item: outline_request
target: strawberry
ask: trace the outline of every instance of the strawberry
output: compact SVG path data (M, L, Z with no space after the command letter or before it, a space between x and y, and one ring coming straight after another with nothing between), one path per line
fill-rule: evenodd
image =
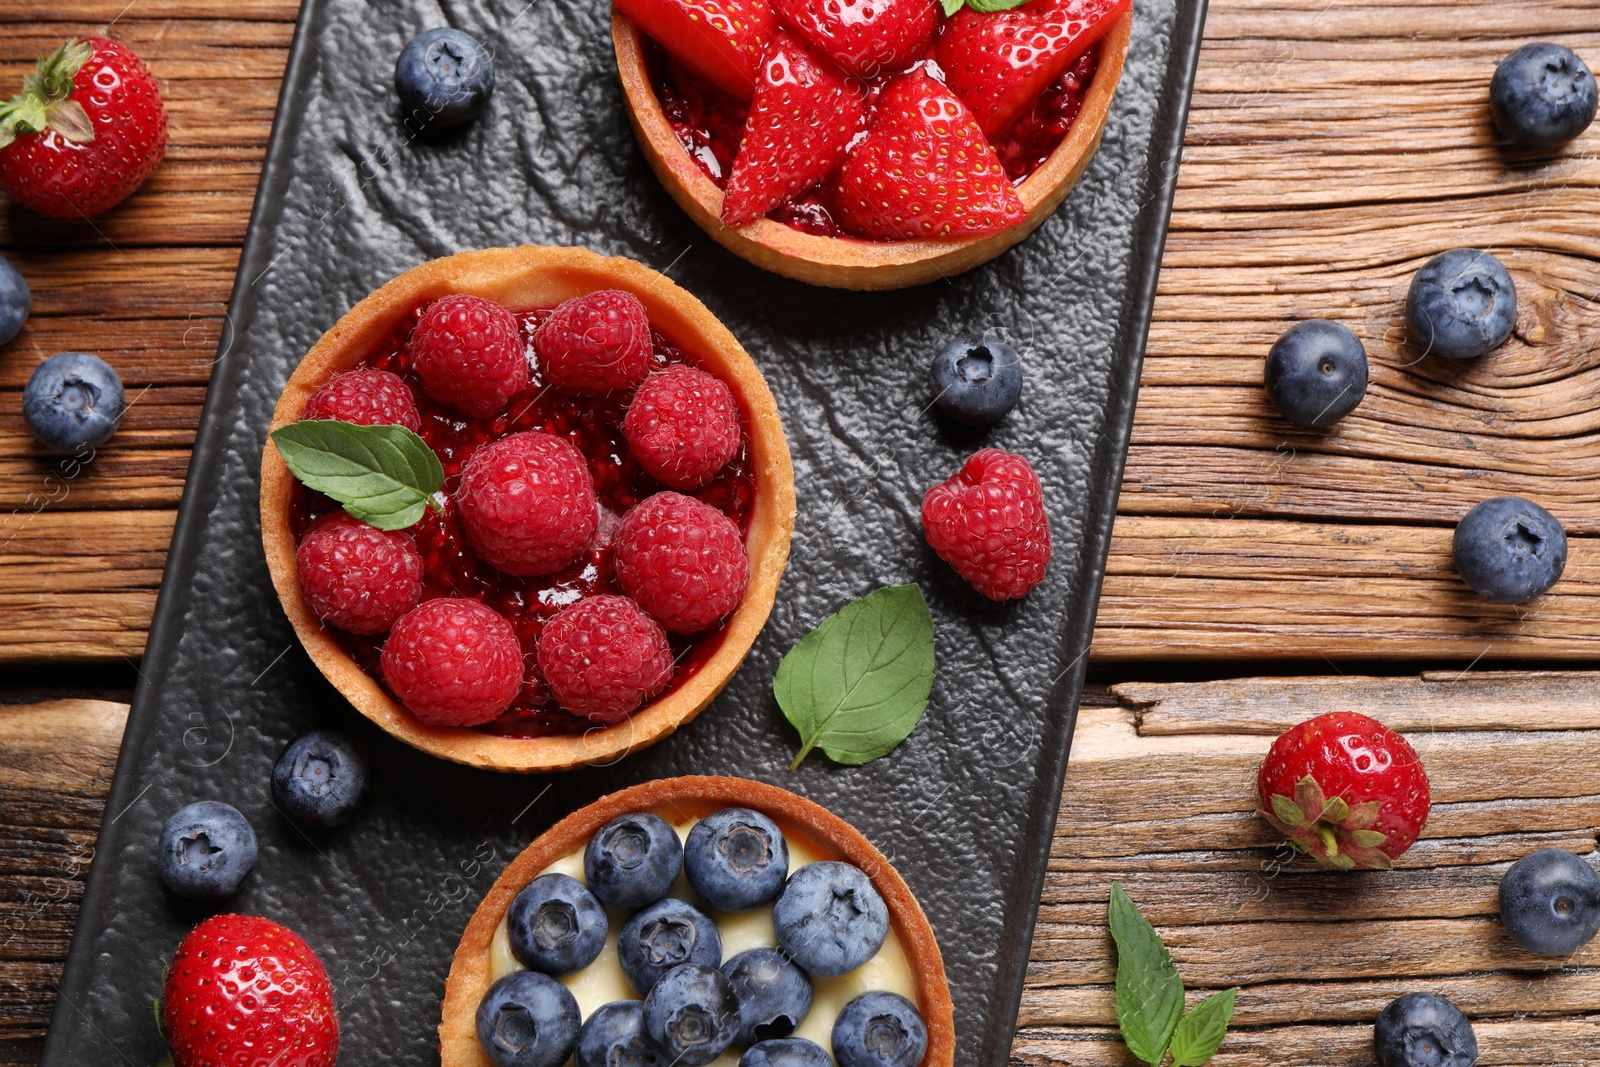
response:
M1132 0L1034 0L1014 9L988 14L968 7L947 20L934 54L948 84L973 112L985 134L992 138L1008 130L1029 106L1129 10Z
M339 1030L330 983L320 959L298 935L267 919L226 914L205 919L182 940L168 968L162 1000L156 1004L174 1067L332 1067L338 1055Z
M645 33L679 61L743 101L749 101L755 89L759 65L768 48L777 21L767 0L615 0L615 6L631 18Z
M762 216L787 199L818 184L845 159L850 142L860 129L867 99L862 85L811 53L800 41L780 29L762 66L741 144L728 183L722 213L723 222L734 227Z
M900 73L926 53L938 26L939 13L937 0L775 0L779 17L811 45L849 73L868 79Z
M1026 210L995 153L964 103L920 67L893 82L885 89L873 127L843 165L829 190L840 223L853 233L881 240L976 236L995 232L1025 220Z
M1285 836L1291 846L1330 867L1391 869L1390 861L1405 852L1421 833L1430 809L1430 787L1420 759L1405 738L1365 715L1336 711L1302 722L1279 737L1272 746L1258 774L1259 815Z
M148 178L163 157L167 136L167 116L155 81L142 61L122 44L99 36L67 42L38 61L38 70L24 79L22 92L0 106L0 186L31 208L55 218L86 218L105 212L129 196Z

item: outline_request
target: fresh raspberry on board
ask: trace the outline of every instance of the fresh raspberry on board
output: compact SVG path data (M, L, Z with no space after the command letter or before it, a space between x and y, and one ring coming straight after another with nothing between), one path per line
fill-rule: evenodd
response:
M77 219L102 214L129 196L151 175L163 157L168 131L167 117L156 82L143 62L123 44L101 36L69 41L39 60L37 71L24 79L22 92L0 105L0 186L24 204L52 218Z
M1258 773L1259 815L1286 837L1288 844L1328 867L1385 869L1414 843L1426 822L1431 806L1430 786L1420 758L1405 738L1368 716L1353 712L1333 712L1309 719L1291 728L1275 740Z
M340 510L318 519L303 535L296 554L296 569L305 602L320 619L349 633L372 634L388 630L397 620L418 605L422 592L423 560L411 536L403 531L383 531Z
M673 675L674 658L662 626L628 596L600 595L586 598L558 613L547 622L538 641L538 668L558 702L568 710L605 724L619 723L666 687Z
M629 510L617 528L613 544L617 583L670 632L688 634L711 628L741 604L749 582L748 551L737 527L723 512L692 497L673 492L655 494Z
M604 393L634 387L647 375L654 346L644 305L631 293L618 290L603 290L565 301L556 308L534 333L533 344L546 379L557 388L580 393Z
M1025 459L991 447L975 453L955 475L926 491L921 508L928 544L981 594L998 602L1024 596L1042 580L1051 557L1051 541L1040 481Z
M848 73L870 79L900 73L927 51L939 23L939 6L936 0L776 0L779 19L794 29L812 46Z
M398 375L382 370L367 369L347 372L333 378L307 398L301 420L336 420L359 425L399 425L416 432L422 427L412 391Z
M476 601L462 598L438 598L424 602L395 623L382 649L381 662L384 679L398 698L420 721L431 726L477 726L498 717L521 691L524 673L523 652L513 627L502 615Z
M884 240L969 237L997 232L1026 220L1027 211L1004 168L967 106L953 93L919 67L893 81L884 92L874 123L827 187L841 224L854 233Z
M713 478L739 451L742 435L737 404L728 385L710 373L676 364L650 376L637 391L624 416L623 431L633 455L650 475L673 489L696 489Z
M478 296L459 294L439 298L426 306L407 343L413 367L427 395L474 418L487 418L503 411L514 396L530 384L531 376L523 334L515 315L500 305Z
M223 913L204 920L181 941L168 968L157 1011L169 1048L173 1067L254 1067L263 1063L281 1067L334 1067L339 1048L339 1026L330 982L321 961L303 939L285 927L264 918Z
M780 30L762 64L741 142L728 181L722 208L722 221L734 227L764 216L788 199L821 183L846 157L851 140L862 130L867 94L861 84L810 52L803 42Z
M455 497L469 542L483 561L506 573L521 576L540 576L553 573L576 561L590 546L597 526L597 499L590 470L580 451L566 440L537 430L510 435L477 449L466 462Z

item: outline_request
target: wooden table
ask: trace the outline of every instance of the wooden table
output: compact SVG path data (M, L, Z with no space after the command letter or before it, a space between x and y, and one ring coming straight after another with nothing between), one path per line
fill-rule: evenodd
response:
M1460 0L1213 0L1095 645L1092 688L1080 720L1014 1055L1015 1063L1131 1064L1115 1037L1104 904L1110 881L1121 880L1161 929L1190 988L1241 987L1236 1024L1217 1065L1367 1063L1374 1014L1399 991L1428 988L1449 995L1475 1019L1486 1065L1593 1062L1600 1031L1600 948L1555 966L1519 953L1494 920L1496 883L1508 862L1543 844L1592 852L1600 822L1600 676L1581 671L1600 651L1600 351L1600 130L1555 159L1497 148L1485 113L1486 86L1496 58L1526 39L1559 38L1600 62L1600 9L1589 0L1518 0L1512 9ZM0 361L0 824L13 828L0 842L0 1065L35 1063L101 812L293 30L293 0L13 0L0 10L0 85L14 86L38 52L105 25L150 61L168 99L173 132L166 162L144 192L91 227L47 223L14 208L0 212L0 247L31 279L36 314ZM1266 828L1249 814L1253 769L1273 733L1330 707L1369 710L1411 735L1428 764L1437 803L1425 836L1393 875L1335 875L1284 867ZM1428 255L1459 243L1491 247L1512 267L1522 299L1515 339L1495 358L1460 366L1419 358L1404 345L1400 310L1409 277ZM1571 563L1558 591L1525 609L1485 605L1458 585L1447 557L1451 524L1476 500L1511 491L1545 502L1572 534ZM39 358L69 347L101 353L139 395L112 449L65 481L27 443L18 392ZM1293 433L1269 412L1260 387L1262 356L1288 321L1313 315L1343 320L1362 336L1373 359L1373 388L1357 412L1326 435Z

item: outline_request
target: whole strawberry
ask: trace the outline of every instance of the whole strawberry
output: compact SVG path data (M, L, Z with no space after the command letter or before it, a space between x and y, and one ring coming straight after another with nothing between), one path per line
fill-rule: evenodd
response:
M104 213L133 193L151 174L163 156L167 138L167 116L155 81L142 61L122 44L103 37L68 41L56 51L40 58L36 72L25 77L21 92L0 106L0 185L21 202L46 215L58 218L85 218Z
M923 498L922 517L928 544L982 595L998 602L1021 598L1042 580L1051 556L1051 538L1040 481L1025 459L991 447L977 452L948 480L929 489Z
M1392 861L1412 846L1427 820L1431 802L1429 785L1422 763L1408 741L1368 716L1352 712L1333 712L1307 720L1285 732L1273 744L1258 774L1259 814L1285 836L1291 846L1330 867L1390 869Z
M205 919L182 940L169 966L158 1011L169 1046L173 1067L255 1067L266 1063L279 1067L332 1067L338 1057L339 1027L330 983L322 963L302 938L284 927L264 918L226 914Z

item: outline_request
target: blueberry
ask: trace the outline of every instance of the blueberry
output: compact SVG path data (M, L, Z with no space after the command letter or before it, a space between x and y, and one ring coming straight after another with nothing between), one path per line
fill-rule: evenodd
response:
M833 1053L839 1067L918 1067L926 1051L928 1038L925 1024L915 1006L903 996L891 992L877 991L864 994L848 1003L836 1019L832 1033Z
M598 1009L585 1021L574 1055L575 1067L671 1067L670 1060L655 1047L644 1030L644 1005L640 1000L609 1002Z
M114 432L125 408L125 394L119 377L111 367L95 356L79 352L63 352L45 359L32 373L23 393L23 413L31 432L47 448L62 455L80 455L104 443Z
M1271 402L1288 421L1302 428L1324 428L1346 415L1361 402L1368 384L1368 356L1359 338L1344 325L1327 320L1313 319L1297 323L1282 334L1268 354L1264 380Z
M714 1060L733 1043L739 1027L739 1002L727 979L714 967L685 964L668 971L650 991L644 1002L645 1029L651 1039L675 1065L702 1067Z
M496 981L483 996L476 1013L477 1036L485 1054L496 1067L557 1067L566 1063L579 1039L581 1023L577 1001L568 989L547 975L531 971L517 971Z
M1591 941L1600 930L1600 877L1587 862L1562 848L1542 848L1515 862L1502 878L1499 890L1500 919L1509 934L1525 950L1539 956L1563 956L1576 951Z
M955 421L972 426L987 426L1003 418L1019 402L1022 386L1021 357L1010 345L991 335L967 334L952 341L933 359L932 370L937 406Z
M834 1062L825 1049L809 1040L798 1037L764 1041L747 1049L739 1060L738 1067L834 1067Z
M254 867L257 857L257 839L250 824L238 810L227 804L214 801L200 801L186 806L173 813L164 824L159 843L159 868L162 879L175 894L192 900L219 901L233 896Z
M618 953L620 966L634 989L642 995L647 994L662 976L677 966L688 964L715 967L721 963L721 940L715 923L691 905L675 898L666 898L636 913L625 922L619 934Z
M1452 1003L1436 995L1424 993L1407 993L1388 1004L1379 1015L1374 1030L1375 1051L1379 1067L1469 1067L1476 1062L1478 1053L1476 1037L1470 1023Z
M31 291L22 274L7 260L0 258L0 346L8 343L16 336L26 321L31 311Z
M782 832L768 817L749 809L733 808L717 811L697 823L689 832L684 847L684 870L692 887L711 907L734 911L748 909L772 900L780 891L788 872L788 847Z
M1517 497L1499 497L1484 501L1471 509L1458 523L1453 538L1454 565L1464 582L1483 598L1500 603L1524 603L1546 593L1561 576L1567 560L1567 539L1561 524L1549 512L1533 502Z
M738 997L740 1016L737 1044L748 1045L771 1039L787 1037L804 1021L811 1008L813 993L811 979L777 949L757 948L738 954L720 968Z
M352 738L333 730L314 730L296 738L286 746L273 769L271 783L273 798L279 809L291 820L304 827L318 829L333 828L347 823L366 798L369 787L369 771L366 755Z
M1411 342L1419 349L1447 359L1469 359L1478 357L1504 344L1515 326L1517 297L1514 283L1502 263L1489 252L1464 248L1444 252L1428 260L1414 277L1409 290L1406 312Z
M1515 143L1541 147L1556 147L1574 139L1595 120L1600 98L1594 76L1584 61L1566 46L1545 42L1523 45L1498 64L1490 85L1491 114L1501 133Z
M605 946L608 929L608 918L601 904L582 882L565 874L553 873L536 878L521 890L513 900L507 914L508 931L513 955L529 969L557 976L570 974L586 967L597 958Z
M398 58L395 69L395 89L410 125L431 130L447 129L469 122L481 112L493 91L495 80L492 57L484 46L470 35L452 28L436 28L421 33L407 44Z
M585 878L591 891L606 905L634 910L666 897L683 867L683 848L679 836L663 818L648 813L622 815L610 821L589 840L584 857Z
M814 976L835 976L845 974L870 960L881 949L888 932L888 911L883 900L863 871L849 864L832 860L804 865L789 878L774 905L774 926L779 944L790 959Z

